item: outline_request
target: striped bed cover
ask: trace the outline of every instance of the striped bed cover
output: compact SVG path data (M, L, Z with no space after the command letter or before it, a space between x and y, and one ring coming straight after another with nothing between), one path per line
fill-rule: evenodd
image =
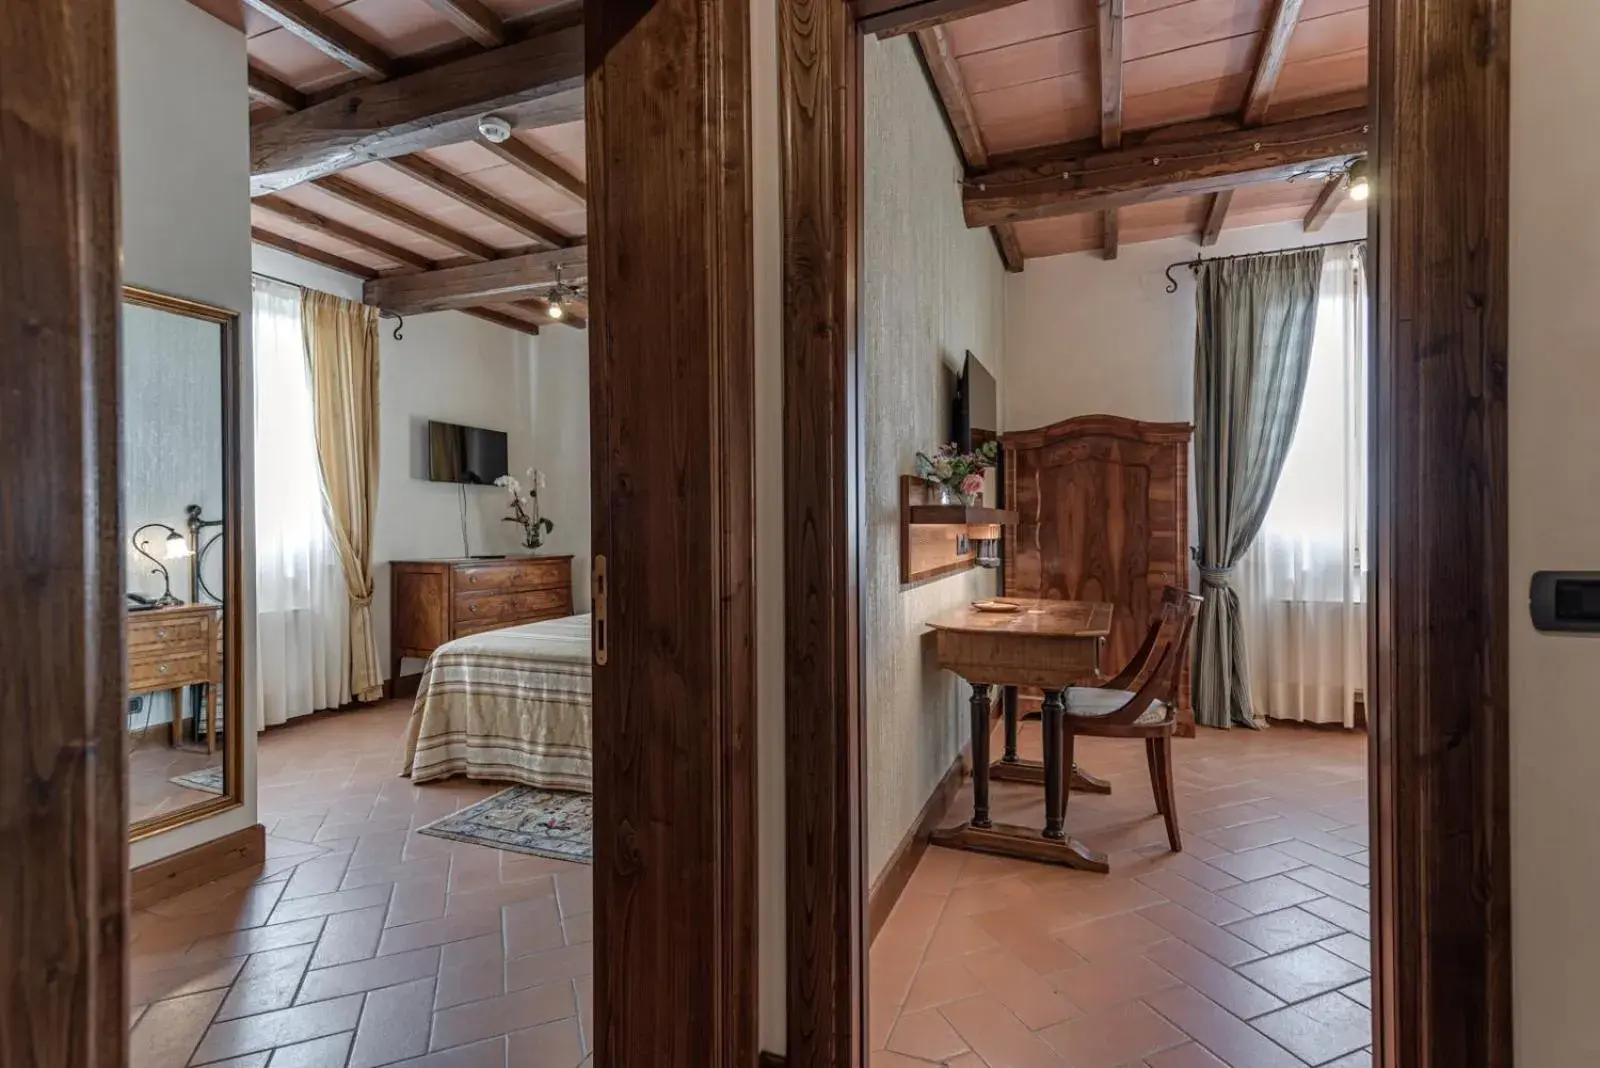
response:
M590 615L584 614L475 634L445 643L433 652L426 667L407 729L405 773L417 784L456 775L561 790L590 792L592 785Z

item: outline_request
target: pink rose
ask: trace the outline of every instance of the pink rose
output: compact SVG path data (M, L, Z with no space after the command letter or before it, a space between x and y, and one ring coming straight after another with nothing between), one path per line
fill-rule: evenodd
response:
M961 492L970 497L974 497L984 489L984 477L980 474L974 473L967 476L961 481Z

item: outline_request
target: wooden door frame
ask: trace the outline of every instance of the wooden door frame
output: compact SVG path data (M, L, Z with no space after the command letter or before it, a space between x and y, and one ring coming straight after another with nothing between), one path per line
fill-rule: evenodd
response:
M0 464L0 595L7 624L0 627L0 655L11 668L0 677L0 713L8 742L0 756L0 959L0 1063L75 1068L108 1068L126 1063L128 1022L124 953L129 875L124 747L123 566L120 529L118 333L121 296L113 1L109 0L38 0L0 6L0 151L10 172L0 202L0 447L14 461Z
M1374 287L1373 472L1374 577L1370 677L1376 1063L1387 1068L1506 1067L1512 1056L1509 799L1506 376L1508 326L1509 0L1481 6L1443 0L1373 0L1370 50L1375 190L1370 219ZM864 840L861 786L864 758L858 615L862 469L856 274L861 183L861 49L855 20L845 0L778 0L784 298L788 1063L793 1068L862 1068L867 1062Z

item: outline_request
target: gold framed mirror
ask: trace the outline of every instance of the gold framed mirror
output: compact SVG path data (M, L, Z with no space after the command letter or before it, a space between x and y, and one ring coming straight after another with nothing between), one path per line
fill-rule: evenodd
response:
M242 805L242 690L239 313L208 304L125 285L121 319L121 438L122 542L126 564L125 634L127 653L127 747L130 839L136 841Z

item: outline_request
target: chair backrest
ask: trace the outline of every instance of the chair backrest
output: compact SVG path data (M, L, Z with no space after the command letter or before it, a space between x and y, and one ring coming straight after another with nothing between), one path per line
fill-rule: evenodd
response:
M1184 603L1185 598L1191 596L1186 590L1170 585L1163 587L1161 602L1163 610L1149 626L1143 642L1130 660L1115 677L1101 684L1106 688L1135 690L1147 677L1163 633L1163 628L1171 625L1171 609Z
M1204 599L1188 592L1168 587L1176 595L1170 600L1165 598L1160 619L1152 627L1153 642L1148 659L1153 665L1130 701L1115 712L1099 719L1105 725L1132 724L1155 702L1162 701L1167 705L1167 721L1175 716L1177 690L1182 666L1186 661L1192 631Z

